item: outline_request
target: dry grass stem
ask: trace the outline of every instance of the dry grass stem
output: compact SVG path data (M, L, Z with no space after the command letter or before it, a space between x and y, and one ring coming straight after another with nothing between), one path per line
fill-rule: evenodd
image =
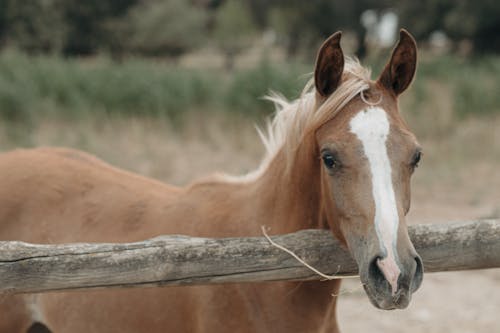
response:
M336 275L340 268L339 266L336 273L332 275L328 275L321 272L315 268L313 267L302 259L296 254L292 251L288 249L283 246L278 244L271 239L268 235L266 231L266 227L261 225L261 229L263 234L270 243L270 244L279 249L289 254L306 267L312 271L326 280L331 280L343 278L341 277Z

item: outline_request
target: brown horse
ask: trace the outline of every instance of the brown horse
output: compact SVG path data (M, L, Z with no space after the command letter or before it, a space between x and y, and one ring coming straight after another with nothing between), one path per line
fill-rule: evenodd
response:
M162 234L182 234L211 237L260 235L260 224L264 221L276 233L287 233L307 228L326 228L348 248L358 264L361 280L371 302L380 309L406 308L412 295L422 282L423 265L408 236L405 217L410 205L410 178L420 158L420 147L399 113L397 99L411 82L416 68L416 44L408 33L402 29L398 43L378 80L371 81L369 72L355 61L344 58L340 45L340 33L333 34L319 49L313 80L299 99L290 103L278 97L272 97L279 110L263 138L268 152L258 169L243 177L216 176L196 182L185 188L177 188L115 168L87 154L69 149L47 148L14 151L0 155L0 239L44 243L85 242L124 242L141 240ZM227 332L338 332L335 311L339 280L324 282L289 282L49 293L36 295L4 295L0 300L0 332Z

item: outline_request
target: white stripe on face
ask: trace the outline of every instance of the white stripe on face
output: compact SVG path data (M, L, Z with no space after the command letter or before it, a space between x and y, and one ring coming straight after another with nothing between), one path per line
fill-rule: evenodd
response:
M361 142L366 156L368 160L372 178L372 193L375 205L375 228L382 250L387 257L378 260L377 264L392 288L392 293L395 294L397 290L397 281L400 274L400 270L397 263L395 247L396 245L399 220L396 204L392 180L392 173L391 166L386 147L386 142L390 129L390 125L386 113L383 109L376 107L371 107L361 111L352 118L350 122L350 128L352 133L354 133Z

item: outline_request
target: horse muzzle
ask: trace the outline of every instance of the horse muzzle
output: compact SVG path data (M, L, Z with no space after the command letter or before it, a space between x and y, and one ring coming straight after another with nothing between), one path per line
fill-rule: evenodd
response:
M389 266L382 264L384 259L383 257L377 255L371 259L364 270L360 270L360 277L366 292L373 305L380 309L388 310L395 309L403 309L407 307L411 300L412 293L416 291L421 285L423 278L423 266L421 258L415 253L399 263L398 269L394 269Z

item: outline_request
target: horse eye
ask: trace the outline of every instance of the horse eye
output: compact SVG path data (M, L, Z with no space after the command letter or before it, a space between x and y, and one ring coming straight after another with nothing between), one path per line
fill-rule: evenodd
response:
M333 169L337 167L338 167L339 163L338 162L333 155L326 153L327 154L323 154L322 159L325 166L329 169Z
M412 168L417 168L419 163L421 159L422 154L421 151L417 151L414 155L411 164Z

